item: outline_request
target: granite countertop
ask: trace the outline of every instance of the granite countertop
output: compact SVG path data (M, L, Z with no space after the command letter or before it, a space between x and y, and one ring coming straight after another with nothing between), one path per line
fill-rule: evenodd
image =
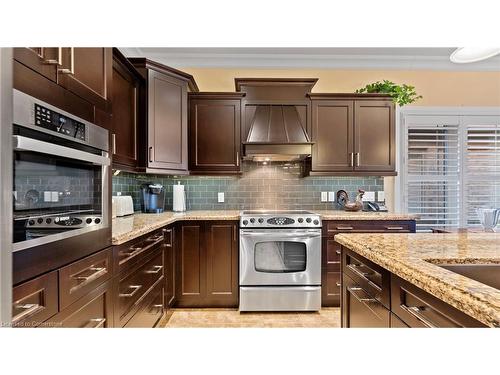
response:
M355 212L351 212L340 210L314 210L315 214L316 213L322 216L322 220L413 220L418 219L418 215L397 213L363 211Z
M435 264L465 264L469 263L484 264L500 264L500 233L465 233L431 234L418 233L408 234L353 234L339 234L335 236L336 241L348 248L451 305L480 321L490 326L500 326L500 290L491 287L438 266Z
M177 221L188 220L239 220L241 212L236 210L206 210L204 211L187 211L183 213L167 212L159 214L152 214L136 213L130 216L117 218L112 220L112 245L118 245ZM347 212L339 210L313 211L319 214L323 220L406 220L416 218L412 215L386 213L366 212Z
M116 218L112 220L112 244L117 245L121 244L177 221L190 220L239 220L240 211L212 210L208 211L187 211L182 213L168 212L157 214L136 213L130 216Z

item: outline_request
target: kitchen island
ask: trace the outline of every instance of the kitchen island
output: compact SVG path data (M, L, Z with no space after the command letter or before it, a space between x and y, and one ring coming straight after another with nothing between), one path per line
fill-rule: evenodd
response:
M413 320L418 322L417 326L468 326L466 317L454 318L461 313L471 317L472 326L486 325L492 327L500 327L500 292L499 288L500 272L500 233L406 234L343 234L335 235L335 240L342 245L344 279L348 283L353 279L348 275L369 279L371 274L380 275L380 285L372 285L375 280L371 279L367 283L381 290L380 299L368 290L367 297L357 299L379 301L392 313L401 311L400 315L394 318L406 318L400 316L406 314ZM405 292L408 299L412 298L415 306L407 306L404 302ZM358 296L366 290L357 286L345 291L355 290ZM452 309L452 313L440 310L442 304ZM390 273L390 280L383 281L385 272ZM391 288L384 300L383 293L384 288ZM447 323L443 325L433 323L442 319ZM344 322L348 324L348 316L343 316ZM359 258L361 262L349 260ZM369 271L374 268L380 268L375 271ZM342 312L346 315L349 311Z

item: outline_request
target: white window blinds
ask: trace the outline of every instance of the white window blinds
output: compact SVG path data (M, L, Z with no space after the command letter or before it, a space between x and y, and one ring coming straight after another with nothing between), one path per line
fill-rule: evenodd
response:
M464 119L466 128L466 145L464 174L465 186L465 225L470 226L479 225L476 208L500 208L500 123L491 118L477 118L473 117Z
M404 119L403 134L406 148L402 156L402 206L409 213L418 214L421 218L417 223L417 231L428 231L433 227L450 228L473 226L480 224L476 212L478 207L491 208L500 208L500 116L448 116L406 115Z
M433 227L457 227L459 223L460 205L459 183L460 159L459 127L458 118L448 116L416 117L411 116L406 119L406 144L407 154L403 161L406 165L406 180L404 196L406 201L407 212L419 215L421 219L417 222L417 230L429 230Z

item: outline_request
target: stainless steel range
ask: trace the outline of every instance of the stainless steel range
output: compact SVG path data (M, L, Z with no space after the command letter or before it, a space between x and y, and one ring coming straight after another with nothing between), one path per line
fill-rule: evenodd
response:
M321 306L321 219L319 215L306 211L243 211L240 221L240 311L318 311Z

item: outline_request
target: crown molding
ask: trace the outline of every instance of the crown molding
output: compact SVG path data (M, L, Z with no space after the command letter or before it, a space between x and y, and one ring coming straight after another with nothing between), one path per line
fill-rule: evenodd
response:
M250 53L246 53L240 49L235 53L231 53L229 49L215 51L209 47L204 50L199 48L172 49L166 48L161 52L161 49L119 48L128 57L144 57L178 68L242 68L265 69L283 69L287 68L304 69L311 68L326 69L361 70L423 70L446 71L500 71L500 56L476 63L464 64L454 64L449 59L449 55L440 50L440 55L424 54L418 55L390 53L349 54L321 53L316 49L310 53L303 49L305 53L274 53L268 49L251 49Z

